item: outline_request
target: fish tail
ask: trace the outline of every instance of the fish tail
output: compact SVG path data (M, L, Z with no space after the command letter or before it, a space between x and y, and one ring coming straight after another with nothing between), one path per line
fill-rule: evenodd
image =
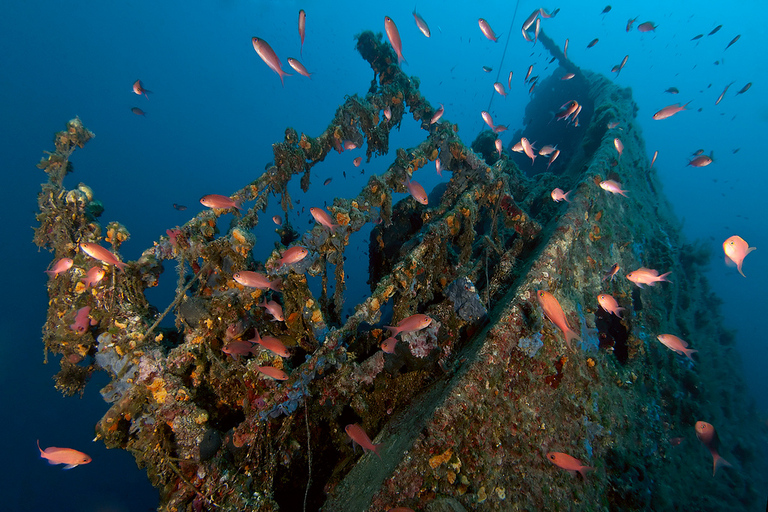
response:
M371 445L371 449L381 460L381 456L379 452L379 448L381 447L383 443L379 443L377 444L373 444ZM729 464L728 464L729 466L731 465Z
M565 330L564 331L564 335L567 346L572 350L571 341L575 339L581 341L581 339L573 330L569 329Z
M41 457L44 458L44 452L41 448L39 442L39 438L37 441L37 446L40 451Z
M668 279L667 280L667 276L671 274L671 271L663 274L658 277L658 281L665 281L671 283L673 282Z
M273 290L273 291L280 292L282 291L282 280L283 279L279 278L275 280L270 282L270 284L269 288Z
M577 470L582 476L585 480L586 478L588 470L589 471L594 471L595 469L594 467L588 466L580 466Z
M732 465L717 453L713 453L713 477L715 476L716 472L719 467L732 467Z
M394 337L400 332L398 328L395 326L384 326L385 328L391 330L391 336L389 337Z

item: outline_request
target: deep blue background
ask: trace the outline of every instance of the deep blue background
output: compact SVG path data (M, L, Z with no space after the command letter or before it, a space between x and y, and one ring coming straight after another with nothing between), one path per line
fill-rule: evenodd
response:
M507 98L495 97L491 111L497 123L511 127L502 137L507 146L529 98L522 79L530 63L544 77L553 71L540 45L534 47L520 36L520 24L539 3L521 2L511 30L515 1L487 1L477 8L458 1L419 2L417 8L431 26L432 38L426 39L415 27L412 2L388 1L363 8L361 2L227 1L214 2L148 1L13 2L5 6L0 22L0 89L3 128L0 143L5 184L2 230L5 291L1 300L0 375L5 476L0 481L0 492L6 510L137 511L154 509L158 497L129 455L92 442L94 425L108 407L96 392L107 380L94 379L83 398L63 398L52 388L57 362L44 366L40 333L47 304L44 273L51 257L31 244L37 193L46 176L34 167L66 121L78 114L97 137L73 157L76 172L64 181L71 189L83 180L107 206L101 223L118 220L133 234L122 250L125 259L134 259L160 235L202 209L197 199L207 193L229 194L255 178L272 158L271 144L281 140L288 125L315 137L324 129L346 94L366 93L373 73L354 50L353 35L367 28L382 32L384 15L392 17L401 31L407 73L420 77L422 91L433 104L445 104L445 118L457 124L466 144L484 127L479 113L488 107L496 74L501 69L501 82L514 70L513 87ZM630 55L617 83L632 87L649 154L659 149L658 172L688 236L705 240L714 253L710 281L723 299L727 325L738 330L738 346L745 359L745 374L752 390L763 389L762 371L768 361L764 330L767 239L765 193L768 188L763 154L768 107L765 100L765 2L741 2L739 9L698 2L669 2L647 1L618 5L602 17L603 2L570 2L554 19L544 20L543 29L556 41L570 40L569 57L579 66L609 75L611 67ZM307 211L291 218L302 229L310 226L309 206L356 194L371 172L383 172L395 156L391 153L365 165L365 177L351 163L362 149L331 156L315 169L309 194L292 189ZM314 75L286 77L285 86L252 50L251 36L267 40L282 59L299 56L298 9L307 10L307 36L301 60ZM68 446L92 455L93 463L64 472L41 461L35 443L38 437L43 446ZM737 233L759 249L746 259L743 278L722 263L722 240ZM348 307L365 296L365 233L357 233L348 255L360 254L361 266L349 261ZM407 115L399 132L393 132L390 148L415 145L425 136ZM164 277L149 297L161 310L170 302L175 278ZM276 238L269 217L278 212L274 204L257 230L264 256ZM663 121L653 121L650 116L664 105L690 101L692 110ZM685 166L688 156L698 148L714 151L716 162L702 170ZM625 32L628 17L659 24L656 33ZM476 23L483 16L501 36L498 44L484 39ZM428 191L440 180L429 166L416 176ZM132 94L131 85L139 77L153 93L149 99ZM690 38L720 25L719 33L691 43ZM718 106L713 105L726 84L736 82ZM755 84L745 95L734 95L749 80ZM736 33L743 36L732 48L723 50ZM186 213L173 210L172 202L190 206ZM662 92L673 85L681 90L676 97ZM131 114L132 106L145 110L146 118ZM768 398L757 394L763 411L768 410ZM601 42L587 51L586 44L596 36ZM506 59L499 62L509 35ZM495 70L484 74L483 64Z

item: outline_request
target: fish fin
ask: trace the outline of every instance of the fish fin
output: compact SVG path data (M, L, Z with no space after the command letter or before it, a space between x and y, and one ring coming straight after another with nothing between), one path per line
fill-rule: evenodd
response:
M684 348L682 351L693 363L695 363L694 359L690 356L694 353L696 353L699 351L697 350Z
M119 270L123 271L127 265L126 263L122 262L117 262L114 264Z
M41 457L44 457L44 453L40 446L39 442L39 438L37 441L37 446L40 451L41 455Z
M587 472L596 470L594 469L596 468L589 466L580 466L577 471L578 471L585 480L587 476Z
M74 468L77 467L78 464L69 464L64 467L63 470L69 470Z
M668 279L667 280L667 276L671 274L671 270L670 272L667 272L659 276L658 277L658 281L665 281L671 283L673 282Z
M713 477L715 476L716 472L719 467L732 467L732 465L718 454L717 453L713 455Z
M756 247L749 247L747 250L747 251L745 255L750 253L755 250L756 250Z
M60 462L56 462L50 459L47 459L48 464L51 465L55 465L60 464Z
M381 456L379 452L379 448L383 445L383 443L379 443L377 444L372 444L372 450L381 460Z
M744 277L746 278L746 277L742 270L742 263L738 263L740 264L737 264L737 269L740 274Z

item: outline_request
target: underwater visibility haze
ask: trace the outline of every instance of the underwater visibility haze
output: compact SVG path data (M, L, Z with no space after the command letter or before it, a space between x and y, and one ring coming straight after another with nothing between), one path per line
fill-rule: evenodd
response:
M213 2L14 2L0 19L6 187L2 365L5 446L9 471L0 485L6 510L114 511L163 510L763 510L768 500L765 296L768 280L763 136L767 130L765 3L745 2L732 9L715 2L463 2L317 2L221 0Z

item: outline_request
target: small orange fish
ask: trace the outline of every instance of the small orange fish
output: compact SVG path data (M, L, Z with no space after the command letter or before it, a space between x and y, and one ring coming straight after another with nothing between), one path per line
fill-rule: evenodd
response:
M575 74L573 73L567 73L561 77L561 80L566 81L566 80L570 80L575 77Z
M282 257L277 261L281 265L289 265L297 262L302 260L307 256L309 252L306 248L299 246L293 246L282 253Z
M423 187L416 181L412 181L408 178L406 178L405 185L409 192L412 197L418 202L423 205L428 205L428 197Z
M311 207L310 212L313 217L318 223L327 228L333 230L340 226L336 223L334 223L331 217L327 212L320 208L315 207Z
M273 71L279 75L281 82L284 88L284 76L291 76L291 74L285 72L282 68L281 62L272 48L266 41L257 37L253 37L252 40L253 47L259 56Z
M622 156L624 148L624 146L622 142L619 138L615 138L614 141L614 145L619 155L619 159Z
M588 471L592 471L596 468L584 465L583 465L581 461L567 454L559 452L549 452L547 455L547 459L554 464L559 467L566 470L573 475L578 472L585 478Z
M547 170L548 170L550 166L558 157L560 153L560 150L556 148L550 156L549 162L547 166Z
M429 326L433 319L427 315L421 314L414 314L400 321L397 326L386 326L384 327L391 330L391 337L395 337L397 334L415 332L423 329Z
M656 112L652 117L655 120L662 120L671 117L677 113L689 109L684 108L691 102L689 102L681 106L679 103L667 106Z
M303 46L305 37L306 21L306 13L302 8L299 12L298 23L298 33L299 31L301 45L300 46L300 56L303 51Z
M90 243L82 242L80 245L81 250L88 255L105 263L116 266L119 270L124 270L127 264L119 261L113 253L107 249L95 243Z
M626 194L627 190L623 190L621 184L613 180L605 180L600 182L599 186L604 190L613 194L619 194L626 197L628 196Z
M501 140L502 139L496 139L494 142L495 147L497 151L499 158L501 157L502 152L503 148L503 144Z
M564 200L567 202L571 202L568 198L569 194L573 192L571 191L566 192L559 188L555 188L551 193L551 197L555 202L559 202Z
M311 79L312 72L311 74L302 63L296 59L292 58L288 58L287 60L290 66L298 73Z
M385 16L385 31L390 42L398 58L398 65L404 62L408 64L402 53L402 44L399 32L393 20L389 16Z
M494 86L494 90L499 94L505 97L507 96L507 93L502 83L500 82L495 82L493 86Z
M61 273L65 272L71 268L73 264L73 260L70 258L61 258L54 263L53 267L49 270L44 271L52 278L57 277Z
M362 161L362 157L356 157L353 161L353 163L355 167L359 167L360 166Z
M442 166L440 158L436 158L435 160L436 172L441 178L442 176Z
M736 265L739 272L742 276L746 277L743 272L742 269L743 260L748 254L756 249L755 247L749 247L748 243L742 238L736 235L734 235L725 240L723 244L723 247L726 259L726 263L731 262Z
M278 303L273 300L267 302L265 297L264 303L256 304L260 307L264 307L273 317L274 321L284 321L284 317L282 307Z
M486 124L492 129L490 130L495 130L495 128L491 114L486 111L481 111L481 116Z
M91 457L83 453L73 449L67 448L49 447L44 450L41 448L38 439L37 444L41 457L47 459L49 464L54 465L61 464L65 464L64 470L68 470L80 465L89 463L92 461Z
M277 279L271 282L265 275L258 272L250 271L238 271L233 276L234 281L244 286L265 290L270 289L276 292L281 292L282 279Z
M237 362L240 356L247 356L256 354L256 349L252 342L240 340L234 340L225 344L221 349L224 353L233 357Z
M281 357L289 357L290 354L284 344L278 339L274 337L268 336L261 337L256 330L255 336L250 342L259 344L260 345Z
M530 143L526 137L522 137L520 141L524 152L532 161L532 166L535 161L536 155L533 147Z
M620 268L620 267L618 263L616 263L605 273L602 279L602 281L604 281L608 280L613 281L613 279L617 273Z
M481 30L483 34L488 39L494 42L498 42L498 39L494 32L487 21L483 18L479 18L478 23Z
M619 307L617 302L614 297L608 294L600 294L597 298L599 304L604 310L621 318L620 312L626 309L622 307Z
M387 106L383 111L385 117L387 121L391 120L392 115L391 110L389 106Z
M138 95L142 95L143 93L148 99L148 94L153 92L143 87L141 80L136 80L133 85L132 88L134 93Z
M361 446L366 451L373 451L380 459L381 457L378 450L382 443L377 444L373 444L366 432L357 424L350 424L345 427L345 431L350 438L357 444Z
M573 350L571 346L571 342L574 338L580 340L580 338L569 326L565 315L558 301L551 293L541 290L536 291L537 299L547 317L551 321L559 328L563 331L565 341L569 349Z
M273 379L283 381L288 379L289 377L285 372L277 368L269 366L255 366L255 369L261 373Z
M383 351L387 353L391 354L395 352L395 347L398 340L394 337L389 337L382 342L380 346Z
M699 351L688 348L688 343L680 338L670 334L662 334L657 336L657 339L664 345L671 350L679 354L684 355L689 358L693 362L695 362L691 356L691 354Z
M702 421L697 421L695 427L697 437L709 450L713 458L713 478L715 475L718 467L731 467L732 465L720 456L718 452L720 443L717 433L713 425Z
M652 168L658 156L658 149L654 154L652 158L651 165L650 163L650 168Z
M444 107L441 103L440 106L434 114L430 120L430 125L434 124L440 120L444 113Z
M100 282L103 278L105 274L104 269L100 266L95 266L86 271L86 276L81 279L86 288L94 286Z
M217 209L221 209L234 208L241 211L240 203L235 201L229 197L217 194L211 194L203 196L200 200L200 203L207 207Z
M275 215L272 219L274 223L278 226L281 226L282 224L282 219L279 215Z
M641 288L645 285L653 286L657 282L672 282L666 278L672 272L668 272L661 275L660 276L658 271L654 269L650 269L643 267L631 272L626 275L626 278Z

